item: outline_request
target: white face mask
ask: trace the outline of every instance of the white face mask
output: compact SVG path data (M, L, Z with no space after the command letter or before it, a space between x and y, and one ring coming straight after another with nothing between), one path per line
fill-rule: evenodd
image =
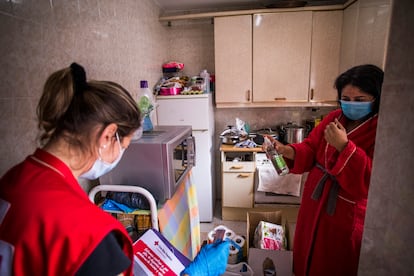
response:
M119 154L118 158L111 163L106 162L102 159L101 155L101 151L99 148L99 157L95 162L91 169L85 173L79 176L82 178L93 180L98 178L112 170L118 164L121 159L125 149L122 148L119 137L118 133L116 133L116 136L120 151Z

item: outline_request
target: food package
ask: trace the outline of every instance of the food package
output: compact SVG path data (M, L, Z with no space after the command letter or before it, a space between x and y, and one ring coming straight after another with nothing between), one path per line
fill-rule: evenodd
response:
M278 250L286 250L285 241L285 233L284 229L281 225L270 223L271 222L260 221L258 225L255 230L254 239L253 243L254 247L261 249Z

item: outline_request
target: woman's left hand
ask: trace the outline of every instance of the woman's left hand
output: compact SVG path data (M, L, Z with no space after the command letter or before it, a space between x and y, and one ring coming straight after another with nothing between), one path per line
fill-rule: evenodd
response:
M348 138L347 135L346 130L342 124L337 120L336 118L334 122L330 122L326 127L324 133L324 137L328 144L329 144L334 147L340 152L345 148L348 142Z

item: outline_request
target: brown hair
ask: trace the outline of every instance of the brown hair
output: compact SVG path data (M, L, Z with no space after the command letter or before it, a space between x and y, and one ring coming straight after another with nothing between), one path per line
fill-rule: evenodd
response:
M86 81L86 75L82 67L74 63L70 67L59 70L50 75L44 86L43 93L37 106L38 126L41 132L40 140L41 144L45 144L59 138L64 138L71 145L77 146L83 151L90 150L90 146L96 141L106 126L114 122L118 127L118 133L121 138L130 134L141 126L141 116L137 105L128 91L118 84L110 81L95 81L97 80ZM92 137L95 129L99 130L96 137Z

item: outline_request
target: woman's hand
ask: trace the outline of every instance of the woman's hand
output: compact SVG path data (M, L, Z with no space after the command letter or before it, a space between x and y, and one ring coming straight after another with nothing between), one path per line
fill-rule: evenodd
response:
M341 124L336 117L334 122L330 122L326 127L324 133L324 137L328 144L329 144L334 147L340 152L345 148L348 142L348 138L347 135L346 130L342 124Z
M272 136L265 135L272 143L278 153L289 159L294 160L295 156L295 152L293 148L287 145L285 145L272 137ZM262 146L262 150L266 152L266 150L264 144Z
M197 275L214 276L221 275L225 272L227 265L230 247L230 243L227 239L226 241L216 241L210 244L204 245L199 252L195 258L180 274L182 276L199 276Z

